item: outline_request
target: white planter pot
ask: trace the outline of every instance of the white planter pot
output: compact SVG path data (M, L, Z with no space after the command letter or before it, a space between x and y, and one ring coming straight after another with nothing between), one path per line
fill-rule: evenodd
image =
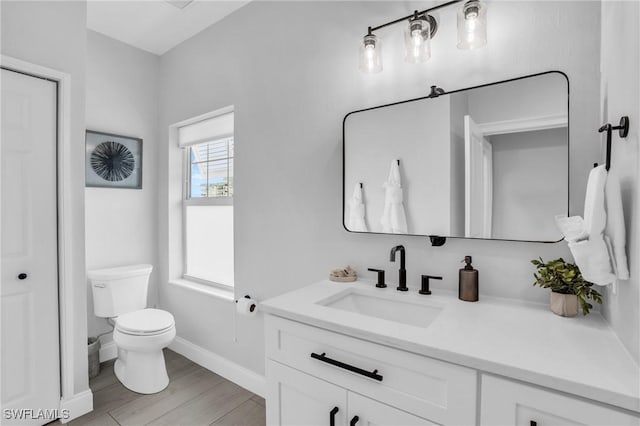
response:
M550 294L550 305L551 311L558 315L566 317L573 317L577 315L578 311L578 299L576 295L569 294L565 294L557 293L552 291Z

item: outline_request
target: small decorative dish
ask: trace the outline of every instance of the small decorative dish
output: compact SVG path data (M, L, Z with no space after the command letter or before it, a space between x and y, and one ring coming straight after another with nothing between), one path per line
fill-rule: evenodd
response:
M344 276L346 277L335 276L332 274L330 274L329 277L330 280L336 282L353 282L357 280L357 276Z
M331 281L338 282L352 282L357 280L357 276L356 271L349 266L345 267L347 268L341 269L337 269L330 272L329 278Z

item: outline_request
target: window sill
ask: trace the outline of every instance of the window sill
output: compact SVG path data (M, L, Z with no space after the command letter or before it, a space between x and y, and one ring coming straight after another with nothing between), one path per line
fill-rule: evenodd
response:
M232 288L224 289L207 285L184 279L177 278L169 280L169 284L199 292L200 293L218 298L224 300L233 302L235 299L234 292Z

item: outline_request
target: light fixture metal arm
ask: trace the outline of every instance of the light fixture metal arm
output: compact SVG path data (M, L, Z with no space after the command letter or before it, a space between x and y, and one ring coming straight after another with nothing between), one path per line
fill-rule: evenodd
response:
M369 32L377 31L378 30L401 22L406 21L415 16L415 12L408 15L398 19L373 27L369 27ZM431 12L448 6L454 4L459 3L466 0L452 0L422 11L417 12L418 15L425 15Z

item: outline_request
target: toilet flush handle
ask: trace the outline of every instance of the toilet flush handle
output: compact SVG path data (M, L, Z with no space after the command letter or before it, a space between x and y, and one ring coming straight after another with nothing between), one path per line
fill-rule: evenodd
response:
M97 288L104 288L107 286L103 283L94 283L93 286Z

